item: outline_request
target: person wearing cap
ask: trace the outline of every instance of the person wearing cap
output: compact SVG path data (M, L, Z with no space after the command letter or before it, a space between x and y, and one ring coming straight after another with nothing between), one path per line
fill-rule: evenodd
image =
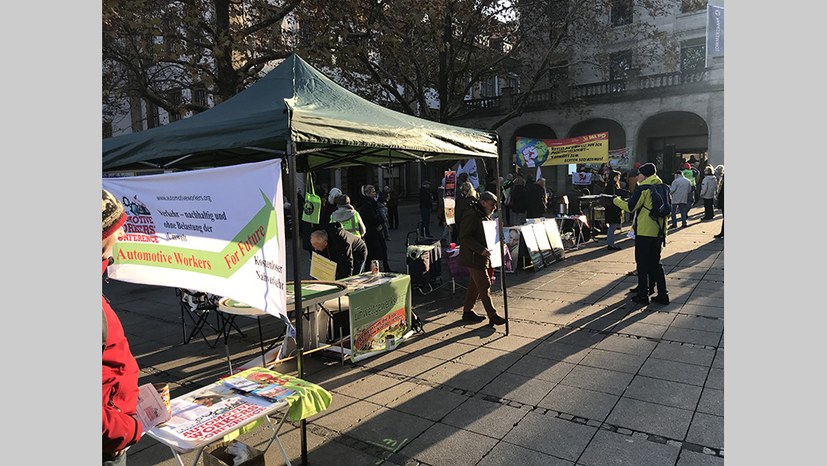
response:
M137 362L131 352L121 323L105 296L102 295L102 464L106 466L126 465L126 450L140 439L143 432L143 427L136 417L137 410L139 369ZM122 228L127 218L122 203L106 190L102 190L102 273L106 272L107 267L113 262L112 251L122 233Z
M649 295L654 292L648 284L653 283L657 288L658 294L651 301L663 304L669 304L668 292L666 286L665 275L661 261L661 250L666 234L666 219L662 218L658 220L651 218L649 213L653 207L652 193L648 186L662 184L662 180L657 176L655 164L647 163L640 166L637 178L638 186L627 201L616 196L612 200L613 204L628 212L636 213L632 226L635 236L635 257L638 282L638 286L630 290L633 294L632 301L641 304L649 304ZM664 237L659 236L662 230Z
M472 310L478 298L482 301L490 325L502 325L507 321L497 314L492 302L490 293L492 270L490 259L491 252L498 253L487 248L482 221L491 220L491 216L497 205L497 196L489 191L484 191L479 195L479 199L471 204L464 213L461 222L459 263L467 268L469 272L469 282L464 301L462 320L472 322L480 322L486 319Z

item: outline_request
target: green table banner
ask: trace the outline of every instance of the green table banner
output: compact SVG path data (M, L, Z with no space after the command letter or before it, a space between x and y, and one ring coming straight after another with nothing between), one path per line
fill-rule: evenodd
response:
M351 336L351 357L354 362L395 348L410 330L411 326L411 292L409 275L397 275L384 283L349 293Z

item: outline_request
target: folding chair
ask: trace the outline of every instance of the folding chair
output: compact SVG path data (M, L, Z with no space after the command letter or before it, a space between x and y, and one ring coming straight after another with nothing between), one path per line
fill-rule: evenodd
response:
M204 328L206 326L216 334L221 334L222 322L220 316L215 312L216 318L216 325L211 324L208 319L212 310L217 311L218 305L218 296L203 292L180 288L176 288L175 291L180 300L181 312L181 319L184 344L187 344L196 334L200 334L210 348L215 348L218 338L211 344ZM193 325L193 328L189 334L187 332L187 317ZM233 325L237 331L241 332L238 328Z

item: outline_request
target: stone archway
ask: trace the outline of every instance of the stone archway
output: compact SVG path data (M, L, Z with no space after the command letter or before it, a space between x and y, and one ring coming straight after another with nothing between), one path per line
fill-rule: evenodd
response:
M695 113L682 111L671 111L657 114L646 119L640 127L636 142L637 160L641 162L653 162L657 166L659 175L666 181L671 178L670 174L686 160L693 156L704 164L707 159L709 150L709 129L705 120Z

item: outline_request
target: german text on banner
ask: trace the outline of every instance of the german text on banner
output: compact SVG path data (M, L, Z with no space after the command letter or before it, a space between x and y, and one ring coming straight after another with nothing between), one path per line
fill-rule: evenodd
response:
M128 217L123 234L113 251L115 262L109 268L109 277L123 281L190 289L232 298L273 315L286 315L285 285L287 280L286 271L281 160L270 161L166 174L103 179L103 187L123 202Z
M544 140L529 138L517 137L517 166L522 167L527 167L593 163L608 163L608 131L589 135L566 139Z

